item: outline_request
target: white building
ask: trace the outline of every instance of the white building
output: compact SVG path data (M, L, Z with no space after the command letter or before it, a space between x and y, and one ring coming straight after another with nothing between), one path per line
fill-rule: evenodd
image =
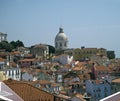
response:
M7 41L7 34L5 34L1 32L0 33L0 42L5 41Z
M63 31L63 28L59 28L59 33L56 35L55 40L55 49L58 50L64 50L68 48L68 39L66 35Z
M0 70L3 69L6 63L6 60L2 58L0 58Z
M49 46L45 44L39 44L32 46L30 50L30 53L34 56L36 57L34 58L42 58L40 59L45 58L47 58L49 55Z
M70 56L66 54L62 54L62 55L57 56L53 58L53 61L58 62L64 65L66 64L70 64L73 60L73 56Z
M11 79L20 81L21 77L21 72L20 68L8 68L10 69L5 69L3 70L5 75L6 75L7 78L11 78Z

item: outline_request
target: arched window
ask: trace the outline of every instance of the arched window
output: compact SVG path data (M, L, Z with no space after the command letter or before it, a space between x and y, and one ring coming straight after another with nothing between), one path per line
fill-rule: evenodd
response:
M60 43L60 47L62 47L62 43Z

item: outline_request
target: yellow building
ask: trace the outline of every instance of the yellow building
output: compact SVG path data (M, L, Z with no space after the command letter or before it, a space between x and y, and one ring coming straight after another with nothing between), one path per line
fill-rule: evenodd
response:
M0 81L3 81L8 79L6 76L6 74L5 76L3 71L0 71Z
M107 54L106 49L102 48L97 49L99 48L86 48L82 47L81 49L79 48L68 50L65 51L65 54L73 55L75 60L81 60L90 59L91 56L96 55L103 56L107 56Z

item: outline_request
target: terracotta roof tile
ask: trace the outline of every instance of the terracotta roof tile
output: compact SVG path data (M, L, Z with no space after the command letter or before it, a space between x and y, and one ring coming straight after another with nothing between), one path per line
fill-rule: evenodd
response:
M92 82L96 83L94 84L99 84L103 83L103 80L92 80Z
M47 84L51 84L52 83L47 80L38 80L36 81L30 82L30 84L39 84L43 85Z
M76 94L75 96L81 100L79 101L86 101L86 100L82 98L84 97L80 94Z
M103 66L95 66L95 69L97 69L97 71L108 71L111 70L107 67Z
M24 59L20 60L20 62L26 62L35 61L35 59Z
M112 82L115 82L120 83L120 78L119 78L112 80Z
M37 69L27 68L21 68L21 72L24 72L22 73L26 72L30 74L33 74L34 75L39 73L42 72L41 69Z
M85 62L80 62L75 65L79 67L85 65L87 63Z
M14 62L10 62L10 65L13 67L17 67L17 64Z
M79 67L75 67L71 70L78 71L83 70Z
M59 94L55 96L65 99L70 99L70 97L62 94Z
M7 85L16 93L25 101L54 101L54 95L51 94L42 90L31 85L23 82L12 80L7 80L3 82Z
M0 62L2 62L6 60L2 58L1 59L0 57Z
M52 83L51 86L54 87L58 86L60 85L56 83Z
M12 55L20 54L20 52L19 51L15 51L10 53Z
M90 80L90 75L87 73L79 75L80 80Z

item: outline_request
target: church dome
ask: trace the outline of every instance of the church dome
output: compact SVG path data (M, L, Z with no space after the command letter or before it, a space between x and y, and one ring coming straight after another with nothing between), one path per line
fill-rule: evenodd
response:
M59 28L59 33L56 35L55 40L55 49L57 50L61 49L59 50L63 50L67 49L68 45L68 39L64 32L63 33L63 29L61 28Z
M55 40L56 41L67 41L68 39L64 32L63 33L63 29L61 28L59 28L59 33L56 35Z

